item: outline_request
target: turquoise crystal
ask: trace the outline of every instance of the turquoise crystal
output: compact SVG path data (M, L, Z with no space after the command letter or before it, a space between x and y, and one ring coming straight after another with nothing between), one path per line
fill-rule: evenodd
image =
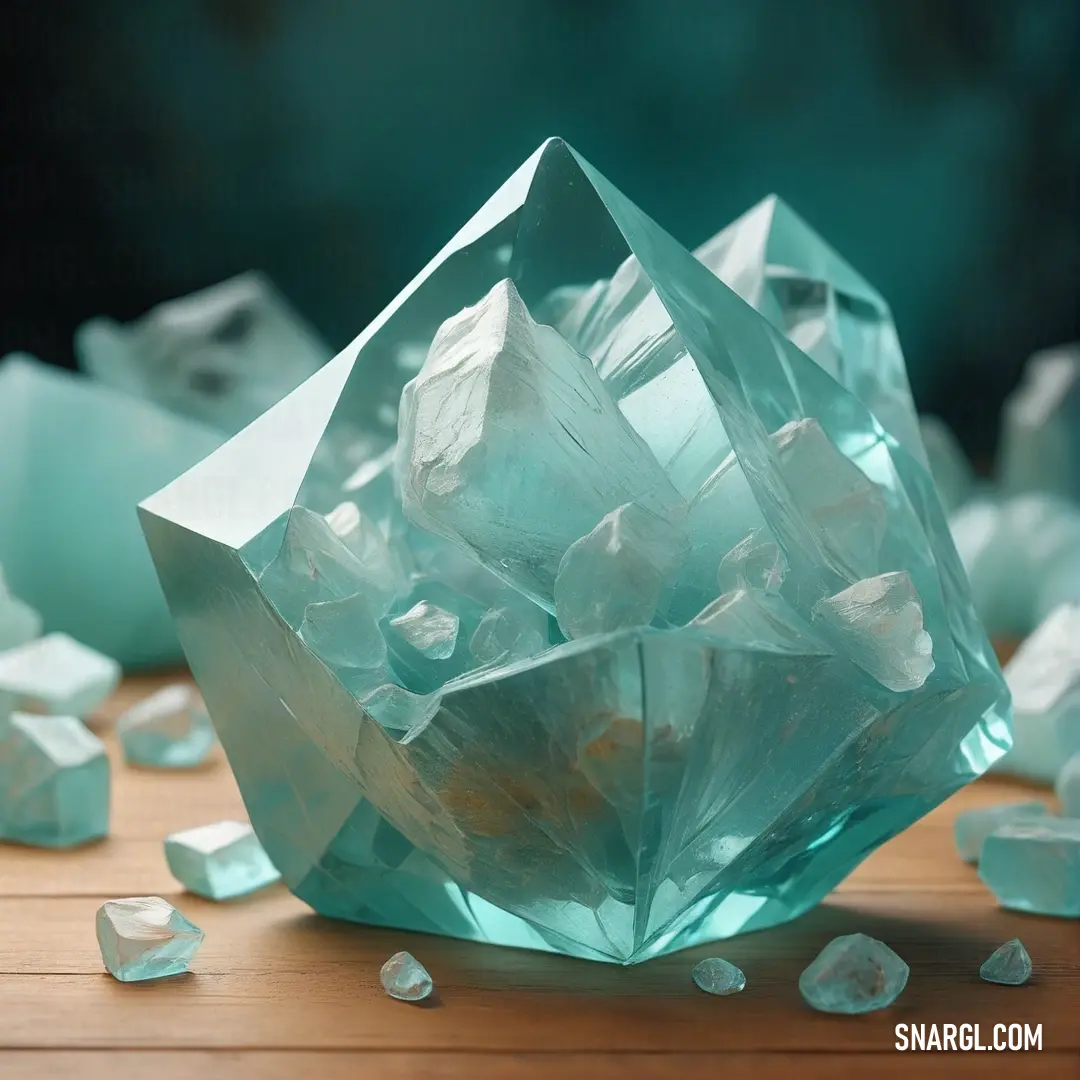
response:
M954 839L960 857L966 862L975 864L979 861L982 846L987 837L1002 826L1046 815L1049 811L1045 804L1040 802L1025 802L999 805L965 812L957 815L954 824Z
M1068 759L1080 751L1080 604L1062 604L1023 642L1006 666L1005 677L1012 694L1014 713L1014 742L1012 750L995 765L999 770L1048 784L1053 782Z
M833 939L801 974L799 981L800 992L807 1003L819 1011L846 1014L860 1014L887 1008L897 999L907 985L909 966L887 945L864 934L857 933Z
M45 716L17 713L0 718L0 838L36 846L69 847L107 836L109 825L110 769L103 743L76 718L68 716Z
M77 329L75 346L81 367L105 385L230 434L241 429L321 367L333 353L289 305L265 277L251 271L182 298L162 303L127 326L105 317L94 318Z
M185 684L175 684L163 688L135 705L117 719L116 729L127 763L156 768L191 768L199 765L206 759L216 740L211 721L195 688Z
M182 655L133 510L135 504L189 468L222 442L222 435L78 376L14 353L0 360L0 558L12 593L41 613L46 631L62 631L129 666L175 663Z
M396 999L409 1002L419 1002L429 997L434 989L433 982L427 970L408 952L402 951L395 954L383 964L380 973L380 981L387 994Z
M1059 801L1061 812L1064 817L1080 819L1080 753L1077 753L1068 760L1061 770L1055 782L1055 794Z
M1080 604L1080 507L1056 496L1039 492L1005 497L991 493L973 498L949 518L951 533L967 574L975 608L989 632L996 635L1027 636L1062 603Z
M1032 963L1029 955L1019 939L1013 939L997 948L980 967L980 978L989 982L1006 985L1022 985L1030 979L1032 972Z
M704 992L718 996L728 996L742 991L746 985L746 977L740 969L722 958L712 957L700 961L692 970L693 981Z
M191 961L204 939L204 933L161 897L134 897L107 901L98 910L96 918L96 933L104 964L109 973L122 982L142 981L177 975L187 971Z
M0 694L5 694L24 704L32 704L54 714L69 714L81 717L89 716L113 691L120 681L121 669L117 662L61 633L52 633L0 654Z
M1007 689L971 602L924 453L886 307L870 301L805 230L779 264L800 257L858 312L841 317L839 354L802 352L785 303L757 312L559 140L547 141L349 348L213 455L142 505L143 526L189 659L261 840L289 888L323 915L624 963L792 919L815 905L869 853L992 765L1011 743ZM458 620L450 655L428 655L430 638L416 634L418 604ZM398 380L397 432L387 420L385 389ZM873 382L875 348L888 354Z
M1045 915L1080 918L1080 819L1048 817L1001 826L984 841L979 866L979 877L987 884L1003 907Z
M42 628L42 620L39 613L13 595L8 589L0 566L0 653L27 643L40 635Z
M233 821L222 821L178 832L165 837L164 847L167 864L174 877L188 890L207 899L225 900L243 896L280 880L280 875L270 861L249 824Z
M1003 409L1000 448L1002 486L1009 492L1044 491L1080 503L1080 344L1071 344L1037 353L1029 359L1020 385L1007 400Z

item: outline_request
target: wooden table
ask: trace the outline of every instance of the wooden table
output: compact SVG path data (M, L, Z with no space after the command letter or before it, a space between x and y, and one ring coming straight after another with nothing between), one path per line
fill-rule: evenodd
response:
M122 765L110 725L119 711L161 681L143 678L129 681L90 724L106 739L114 760L113 831L109 840L68 854L0 846L0 1080L60 1078L339 1080L373 1077L489 1077L501 1080L657 1077L718 1078L956 1075L1080 1079L1080 923L1003 912L952 848L951 825L958 811L1030 794L1019 785L996 779L978 782L876 853L821 907L791 925L626 968L332 922L316 916L280 886L232 904L213 904L180 892L166 868L161 839L170 831L245 813L227 764L220 756L196 773L151 773ZM103 972L94 932L94 911L105 898L146 894L165 895L207 933L192 973L158 984L122 985ZM887 941L911 965L911 982L899 1002L887 1011L858 1018L827 1017L805 1008L796 989L798 974L832 936L858 930ZM1042 1024L1042 1053L896 1053L896 1023L979 1023L984 1043L997 1023ZM426 963L438 987L437 999L422 1008L394 1002L380 992L380 963L404 947ZM1031 952L1037 973L1028 987L1008 989L979 981L978 966L995 946L1018 935ZM689 974L694 961L717 952L745 969L749 987L735 998L711 998L694 989Z

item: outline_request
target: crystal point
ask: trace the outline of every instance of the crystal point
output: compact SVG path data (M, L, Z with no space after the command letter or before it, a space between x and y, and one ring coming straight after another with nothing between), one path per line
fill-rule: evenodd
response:
M799 989L805 1001L817 1010L830 1013L859 1014L887 1008L899 997L908 982L909 966L887 945L864 934L853 934L833 939L804 971L799 980Z
M984 841L979 864L979 875L1004 907L1045 915L1080 918L1080 819L1059 818L1048 816L1001 826Z
M186 972L204 937L203 932L184 917L176 908L160 897L135 897L108 901L98 909L96 920L97 937L105 968L120 982L133 982L172 976Z
M259 836L290 889L321 913L346 920L628 963L787 921L812 908L868 854L988 768L1010 746L1009 695L971 600L926 461L887 307L807 231L784 225L764 263L775 305L738 295L560 140L545 142L377 320L325 367L209 458L142 505L141 517L191 664ZM371 600L386 647L386 663L370 668L372 629L319 628L320 605L368 595L363 558L349 548L344 500L372 523L405 573L384 613ZM452 653L438 660L407 640L418 604L457 618ZM391 385L399 407L397 448L368 437L373 411ZM800 289L783 266L827 287L813 347ZM817 606L866 581L858 602L823 620Z
M110 768L103 743L76 718L64 716L39 716L14 712L9 718L0 717L0 837L34 846L69 847L107 836L109 826Z
M271 863L249 824L233 821L221 821L213 824L192 828L166 836L164 844L166 860L174 877L189 891L211 900L227 900L248 894L280 880L280 874Z
M61 633L53 633L0 654L0 692L10 695L23 702L37 705L54 714L68 714L84 717L89 715L112 693L120 679L120 667L115 661Z
M1001 826L1044 816L1049 812L1047 806L1040 802L1025 802L1005 804L965 812L958 815L954 823L954 839L960 857L967 863L978 863L984 841Z
M712 995L726 996L740 992L746 987L746 977L739 968L727 961L717 957L711 957L700 961L692 970L693 981L701 990Z
M77 329L75 344L81 366L104 384L230 433L241 429L316 371L332 356L330 348L294 313L265 277L249 272L183 298L162 303L126 327L106 318L94 318Z
M175 684L164 687L127 710L117 721L116 727L126 762L147 767L166 768L192 768L205 761L216 740L211 721L196 690L188 684Z
M1030 979L1032 972L1032 963L1029 955L1019 939L1013 939L998 947L980 967L980 977L986 981L1006 985L1022 985Z
M432 980L426 969L409 952L401 951L390 957L383 965L380 972L380 980L384 989L388 995L396 999L409 1002L419 1002L429 997L434 989Z

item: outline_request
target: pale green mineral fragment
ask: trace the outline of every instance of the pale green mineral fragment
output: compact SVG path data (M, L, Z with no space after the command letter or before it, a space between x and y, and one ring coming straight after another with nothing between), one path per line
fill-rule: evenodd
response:
M96 920L97 938L105 968L120 982L133 982L172 976L186 972L205 935L169 903L160 897L134 897L107 901L98 909Z
M980 977L986 981L1006 985L1022 985L1030 979L1032 972L1032 963L1029 955L1019 939L1012 939L997 948L980 967Z
M7 694L23 704L39 707L50 713L87 717L113 692L119 682L122 670L116 661L62 633L53 633L0 653L0 694Z

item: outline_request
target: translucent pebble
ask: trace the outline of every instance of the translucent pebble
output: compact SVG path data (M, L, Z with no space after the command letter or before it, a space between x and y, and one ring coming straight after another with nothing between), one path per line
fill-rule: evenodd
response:
M1063 767L1055 783L1055 792L1060 804L1062 816L1080 819L1080 752L1070 758Z
M171 834L165 838L164 846L166 861L174 877L189 891L210 900L227 900L247 894L280 880L280 874L272 864L250 825L235 821L225 820Z
M459 626L459 616L423 600L403 614L392 619L389 624L401 638L427 658L440 660L449 658L455 651Z
M834 938L804 971L799 980L799 989L805 1001L817 1010L830 1013L859 1014L886 1008L896 1000L905 988L909 974L908 965L887 945L864 934L858 933Z
M911 691L920 688L934 669L931 637L923 628L923 612L920 598L907 572L896 572L865 579L820 602L814 609L814 620L839 643L850 658L883 685L896 692Z
M384 989L388 995L399 1000L410 1002L419 1002L430 996L434 987L431 977L425 968L409 952L401 951L391 956L383 965L380 972L380 980Z
M984 841L979 864L979 875L1003 907L1045 915L1080 918L1080 819L1048 817L1001 826Z
M707 993L719 996L728 996L742 991L746 985L746 977L738 967L721 958L711 957L700 961L692 970L693 981L699 988Z
M1022 985L1030 979L1032 972L1032 963L1029 955L1019 939L1013 939L998 947L980 967L980 976L984 981L1006 985Z
M1044 816L1050 811L1041 801L1006 804L965 812L958 815L954 823L954 839L961 858L967 863L978 863L984 840L1001 826Z
M1080 604L1062 604L1020 645L1003 671L1013 697L1014 727L1014 747L997 765L1000 770L1051 784L1068 759L1080 751Z
M204 934L169 903L160 897L150 896L107 901L98 910L96 920L97 938L105 968L117 979L123 982L141 981L171 976L186 972L192 959L202 943Z
M106 836L109 828L110 790L110 767L103 743L76 718L64 716L44 716L13 713L8 719L0 718L0 838L37 846L68 847Z
M125 759L129 763L148 767L169 768L188 768L197 766L205 760L216 741L213 726L200 696L194 687L184 683L167 686L146 698L128 710L118 719L116 727Z
M686 555L687 539L682 529L631 502L608 513L593 530L570 546L560 562L554 588L556 616L563 634L572 639L650 624L655 616L664 587L672 581Z
M0 654L0 693L10 694L23 703L36 705L51 713L85 717L94 711L114 690L121 676L120 664L62 633L53 633Z

